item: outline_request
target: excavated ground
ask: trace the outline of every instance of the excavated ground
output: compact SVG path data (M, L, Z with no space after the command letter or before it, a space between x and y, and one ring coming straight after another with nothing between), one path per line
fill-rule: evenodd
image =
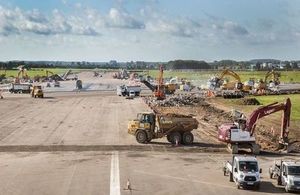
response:
M218 126L224 123L232 122L233 120L231 112L232 108L227 106L220 102L215 97L213 101L210 101L213 99L205 99L200 96L194 95L177 95L166 99L168 100L160 101L155 100L152 98L147 98L146 102L152 106L152 108L158 112L166 114L167 113L178 113L188 115L194 115L197 119L199 121L199 125L198 129L193 131L194 135L202 140L201 141L213 144L222 144L217 138L217 126ZM267 151L273 152L278 150L278 139L280 130L280 126L281 120L278 120L277 114L276 116L265 118L267 119L262 119L257 123L255 134L257 142L261 146L262 150ZM256 99L243 99L245 100L240 100L241 104L237 108L242 111L244 106L251 105L255 105L259 103ZM294 151L299 151L299 142L296 142L294 136L290 140L293 150ZM296 125L291 125L290 131L294 131L294 126ZM246 116L249 116L250 113L246 112Z

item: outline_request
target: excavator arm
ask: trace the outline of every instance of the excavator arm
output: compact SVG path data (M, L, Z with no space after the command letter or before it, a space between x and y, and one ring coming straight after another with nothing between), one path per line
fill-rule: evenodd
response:
M264 83L267 83L268 78L271 76L272 76L272 81L275 82L279 82L279 74L277 73L273 70L272 70L268 72L267 72L265 76Z
M246 130L250 132L252 136L255 130L256 124L259 119L272 114L279 111L283 111L281 129L280 138L281 142L286 143L288 140L288 128L290 123L291 103L290 99L288 97L285 102L286 103L280 103L276 102L262 107L260 107L253 112L252 113L246 122Z
M241 80L238 74L231 70L227 69L225 70L224 70L218 78L221 80L225 77L224 76L228 75L231 76L237 80L237 82L241 83Z

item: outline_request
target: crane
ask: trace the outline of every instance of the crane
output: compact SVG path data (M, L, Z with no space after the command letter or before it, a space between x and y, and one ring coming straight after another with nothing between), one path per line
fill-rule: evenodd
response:
M247 119L244 117L239 118L235 123L222 124L218 129L218 138L219 140L227 143L229 147L232 151L232 153L237 153L240 148L250 148L253 154L259 154L259 145L255 143L255 139L254 135L256 124L258 120L264 117L272 114L276 112L283 111L280 136L279 139L279 144L282 148L282 146L287 146L288 142L288 133L289 133L288 129L290 122L291 106L292 106L291 102L288 97L284 103L273 102L275 103L260 107L253 111L249 118Z

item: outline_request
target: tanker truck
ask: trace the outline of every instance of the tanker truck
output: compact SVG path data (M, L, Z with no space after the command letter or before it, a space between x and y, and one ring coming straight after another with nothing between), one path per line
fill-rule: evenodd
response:
M137 114L137 118L128 122L128 133L136 137L137 143L149 143L153 139L157 139L166 136L168 141L173 144L179 144L181 143L185 145L192 144L194 139L194 137L191 131L198 128L199 122L192 116L187 115L169 114L157 114L149 112L146 112Z

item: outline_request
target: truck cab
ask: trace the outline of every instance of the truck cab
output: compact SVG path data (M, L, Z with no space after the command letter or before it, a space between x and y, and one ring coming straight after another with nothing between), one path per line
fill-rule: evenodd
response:
M245 188L248 187L254 187L255 189L259 189L260 185L260 174L262 171L259 167L258 162L256 158L252 156L233 156L232 161L227 161L224 168L224 174L225 176L228 172L229 173L230 179L231 182L235 182L236 185L238 189L241 187Z
M300 192L300 162L288 161L281 161L281 163L279 175L277 179L278 183L278 185L283 185L285 188L286 192L295 191L296 191Z

